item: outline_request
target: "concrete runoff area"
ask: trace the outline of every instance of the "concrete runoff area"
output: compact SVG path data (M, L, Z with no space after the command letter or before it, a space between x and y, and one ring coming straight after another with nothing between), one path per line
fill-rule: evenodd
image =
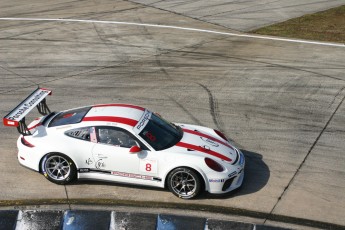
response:
M110 183L81 181L67 186L60 186L50 183L41 175L20 166L17 161L16 140L18 136L16 129L0 126L0 172L2 176L0 202L1 206L14 206L30 204L65 204L69 206L80 203L127 204L155 207L168 207L212 210L225 213L236 213L264 219L262 225L285 220L299 224L324 228L345 227L345 177L344 139L345 57L344 47L337 47L229 36L203 32L133 25L118 25L99 23L20 21L0 20L0 83L1 116L5 115L39 85L53 90L53 95L48 98L48 104L52 110L57 111L86 105L104 103L128 103L140 105L159 113L168 120L203 125L221 130L242 149L246 157L245 181L240 189L225 196L215 196L205 193L197 199L189 201L179 199L166 190ZM45 1L16 2L16 6L8 0L0 2L0 17L69 18L147 23L179 26L226 32L234 32L221 27L181 15L126 1L74 1ZM28 120L34 119L38 114L30 113Z

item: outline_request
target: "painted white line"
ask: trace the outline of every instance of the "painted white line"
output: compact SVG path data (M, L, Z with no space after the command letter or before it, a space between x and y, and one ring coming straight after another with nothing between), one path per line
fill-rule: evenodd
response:
M309 44L326 46L341 47L345 47L345 44L337 43L321 42L305 40L281 38L277 37L265 36L245 34L233 33L210 30L201 29L185 27L174 26L154 24L138 23L130 22L112 21L94 20L72 19L60 19L38 18L0 18L0 20L7 21L41 21L64 22L73 22L92 23L109 24L128 25L141 26L172 29L191 31L209 33L229 36L249 38L268 40L280 41L296 43Z

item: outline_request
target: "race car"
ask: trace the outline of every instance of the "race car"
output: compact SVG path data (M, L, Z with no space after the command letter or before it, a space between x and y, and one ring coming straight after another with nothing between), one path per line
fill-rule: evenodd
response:
M26 167L42 173L48 180L57 184L63 185L78 179L90 179L167 188L175 195L183 199L192 199L204 191L216 194L221 194L229 192L241 186L244 175L245 158L241 151L229 142L222 132L209 128L195 125L169 122L159 115L139 106L128 104L101 104L83 107L57 112L50 112L46 102L46 97L52 93L50 89L38 88L2 119L4 125L17 127L20 135L17 142L19 163ZM24 118L35 106L42 115L27 126Z

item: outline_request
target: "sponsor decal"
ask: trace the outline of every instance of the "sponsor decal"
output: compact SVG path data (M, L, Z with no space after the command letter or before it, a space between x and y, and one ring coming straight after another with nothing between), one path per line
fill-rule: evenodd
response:
M225 179L209 179L209 182L216 183L220 183L225 182Z
M86 161L86 164L90 165L94 163L93 162L89 157Z
M40 90L39 92L28 99L27 101L20 105L20 107L13 112L15 114L11 114L6 118L10 120L15 120L21 117L26 111L30 110L30 108L34 106L40 101L41 101L42 96L43 98L51 91L44 90Z
M81 173L90 172L90 169L86 168L80 168L79 171Z
M96 158L99 159L107 159L108 157L104 155L100 154L95 154ZM118 145L113 145L116 146L120 146Z
M138 179L149 180L153 180L153 177L151 176L136 174L123 172L113 171L112 170L111 175L125 177Z
M216 138L206 134L200 132L196 130L192 130L184 128L183 127L183 131L191 134L206 138L211 140L215 142L217 142L230 148L230 149L234 149L230 144Z
M151 117L151 112L147 110L144 113L144 114L137 124L135 128L136 128L138 134L142 129L143 129Z
M100 170L94 169L86 168L82 168L78 170L80 174L81 173L99 173L108 174L116 176L131 178L147 180L162 181L162 179L161 178L144 175L130 173L114 171L109 171L98 169Z
M105 164L102 159L101 159L97 161L95 165L96 168L99 169L105 167Z
M212 146L217 147L219 147L219 144L214 141L211 140L211 139L204 137L201 136L200 138L204 141Z
M230 178L238 174L237 173L236 171L233 172L228 175L229 179Z

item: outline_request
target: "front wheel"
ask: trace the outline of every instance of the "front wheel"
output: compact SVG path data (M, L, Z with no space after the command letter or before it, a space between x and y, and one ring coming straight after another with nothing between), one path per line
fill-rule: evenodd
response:
M191 199L195 197L200 194L201 188L201 182L200 178L197 173L193 170L188 168L182 167L181 168L177 168L170 172L168 176L168 179L167 184L170 191L175 195L183 199Z
M50 181L57 184L63 185L68 183L76 179L77 177L77 171L75 165L71 159L65 155L64 154L56 153L50 153L45 156L42 161L41 168L43 175Z

